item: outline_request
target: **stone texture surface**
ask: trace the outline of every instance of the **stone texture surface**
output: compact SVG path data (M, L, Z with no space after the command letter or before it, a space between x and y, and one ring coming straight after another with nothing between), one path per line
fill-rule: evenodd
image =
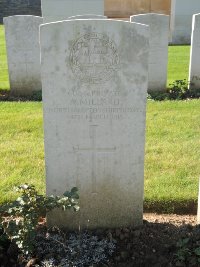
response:
M67 228L80 228L116 227L142 224L143 208L145 124L146 108L146 98L148 79L148 26L134 23L112 20L72 20L42 25L40 31L44 118L47 194L61 194L67 189L77 185L80 191L80 201L81 211L77 214L66 212L56 211L48 216L48 225L57 225Z
M56 21L60 21L65 20L69 17L72 16L88 14L93 14L104 15L104 1L102 0L51 0L42 0L42 15L44 19L44 23Z
M88 14L84 14L86 15L78 15L69 17L68 20L71 19L69 20L78 19L107 19L107 17L102 15Z
M5 32L8 64L11 93L18 95L27 95L32 94L33 91L41 90L42 86L41 86L40 63L39 31L39 26L43 23L43 19L40 17L28 15L26 16L15 16L4 18Z
M144 24L149 25L150 36L149 43L149 78L148 91L163 91L166 89L167 75L168 53L168 47L169 25L169 16L161 14L150 13L146 14L135 15L130 17L130 21Z
M0 23L3 23L3 17L6 17L16 15L32 15L41 16L41 0L0 0Z
M192 29L191 42L190 57L189 76L189 81L191 82L190 87L190 88L199 89L200 87L200 14L196 14L194 15L193 16Z
M172 0L171 7L171 12L170 33L170 42L173 44L190 44L191 38L192 22L192 18L193 14L200 13L200 1L198 0L189 0L191 1L185 0Z

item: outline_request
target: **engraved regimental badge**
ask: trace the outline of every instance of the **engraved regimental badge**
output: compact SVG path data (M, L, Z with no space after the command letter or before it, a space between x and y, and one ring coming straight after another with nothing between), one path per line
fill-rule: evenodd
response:
M70 54L70 62L72 71L76 78L81 80L83 82L88 83L99 84L104 82L110 80L118 68L119 66L119 58L117 49L115 44L108 36L104 34L94 33L89 33L82 36L74 42Z

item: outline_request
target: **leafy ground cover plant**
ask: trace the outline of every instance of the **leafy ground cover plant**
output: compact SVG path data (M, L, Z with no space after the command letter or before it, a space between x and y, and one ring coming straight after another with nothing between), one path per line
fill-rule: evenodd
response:
M38 194L34 186L32 185L24 184L16 188L16 191L20 193L20 196L16 200L11 203L6 204L0 207L0 223L9 239L16 244L23 254L28 255L32 253L34 249L35 239L37 232L37 227L40 218L50 211L56 208L62 208L63 210L70 209L79 210L77 199L79 198L78 193L78 189L75 187L70 190L72 191L67 191L61 196L46 196Z
M39 91L35 91L32 93L31 100L32 101L42 101L42 90L37 90Z
M199 239L200 229L197 228L196 230L196 234L195 238L193 232L192 235L184 237L178 240L176 247L177 250L175 254L175 258L176 266L182 267L187 266L193 266L195 267L200 266L200 243Z
M74 266L78 267L85 266L91 266L91 264L97 264L106 263L108 259L113 253L116 247L116 241L111 238L105 238L99 237L93 233L86 232L70 233L63 232L59 229L55 227L46 232L46 228L42 228L44 231L39 230L38 225L40 218L55 208L70 209L79 210L77 199L79 198L78 193L78 189L75 187L68 191L65 192L62 197L58 196L44 196L37 193L34 186L25 184L17 187L16 190L20 195L15 201L1 207L0 210L1 220L0 245L4 246L9 240L18 246L18 262L29 266L36 258L39 265L34 265L40 267L69 267Z
M189 86L190 82L185 79L181 80L176 80L171 84L169 84L169 88L164 92L150 92L147 97L148 99L161 101L164 100L182 100L189 99L200 98L200 88L198 89L189 89Z

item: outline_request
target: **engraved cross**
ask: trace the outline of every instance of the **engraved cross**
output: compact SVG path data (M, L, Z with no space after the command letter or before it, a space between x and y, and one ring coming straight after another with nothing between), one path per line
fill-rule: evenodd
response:
M97 175L96 171L97 165L97 153L112 153L116 151L116 147L112 147L108 148L104 147L97 147L96 142L96 132L98 125L90 125L90 147L82 147L76 146L78 147L73 147L73 150L78 153L79 152L91 152L91 161L92 167L91 171L92 185L92 193L97 193L96 177Z

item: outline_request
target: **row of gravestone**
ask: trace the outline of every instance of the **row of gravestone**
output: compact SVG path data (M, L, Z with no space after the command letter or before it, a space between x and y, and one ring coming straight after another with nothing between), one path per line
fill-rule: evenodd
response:
M23 16L16 16L5 19L7 47L13 54L15 59L9 58L12 54L7 57L17 78L21 74L27 77L29 70L34 72L42 82L45 154L47 194L61 195L66 189L77 185L80 191L80 201L81 211L76 214L64 213L56 210L47 217L49 225L56 225L73 229L105 227L118 227L142 224L143 210L144 163L146 101L147 90L151 75L151 71L155 68L161 80L162 63L157 67L162 57L166 59L162 53L167 53L167 36L165 43L161 37L163 33L158 27L163 24L157 20L163 18L168 22L168 17L160 15L149 14L130 18L138 23L103 19L97 19L94 14L89 20L83 16L79 19L73 18L68 20L44 24L40 26L40 39L39 36L39 26L42 22L42 18L36 18L38 23L34 22L35 17ZM160 38L153 34L154 27L160 34ZM140 23L148 22L149 26ZM37 60L37 66L32 63ZM31 82L35 83L36 76ZM24 85L23 81L20 86Z
M6 38L8 65L10 82L11 92L16 95L28 95L33 93L33 91L41 90L40 63L39 31L39 27L43 22L43 18L32 16L11 16L4 19ZM168 46L169 20L169 16L165 15L150 13L152 14L136 15L131 17L131 21L149 25L150 29L150 45L149 68L149 82L148 89L149 91L156 90L165 90L166 86L167 74ZM79 19L106 19L106 17L101 15L86 15L75 17ZM71 17L67 19L75 19Z
M14 16L12 17L4 18L4 22L6 34L7 53L11 93L18 95L28 95L33 93L33 91L41 90L40 63L39 31L39 25L43 24L43 19L41 17L27 16ZM169 16L156 14L150 13L152 14L135 15L131 17L131 21L149 25L150 29L150 44L149 67L149 78L148 91L164 91L166 87L167 73L168 45ZM192 42L190 65L189 79L191 82L191 87L196 88L200 87L200 70L198 66L199 42L199 31L198 14L193 17L192 38ZM84 16L79 16L76 18L95 19L106 19L106 16L96 15L86 15ZM69 18L73 19L74 17Z
M41 5L43 15L46 19L46 22L51 20L52 17L60 20L64 20L73 15L80 14L104 14L104 4L105 6L105 13L112 17L120 17L124 18L129 16L129 13L136 14L152 12L157 13L170 14L170 43L175 44L190 44L192 15L200 12L200 0L169 0L165 1L157 0L146 0L142 1L136 0L127 0L123 1L119 0L114 1L106 0L55 0L57 1L49 0L0 0L0 24L3 17L15 15L28 15L28 14L41 16ZM171 13L170 10L170 4L171 6Z
M175 44L190 44L192 15L200 12L200 0L171 0L171 5L170 28L170 43ZM104 2L106 1L100 0L56 0L58 1L50 0L41 0L43 17L45 17L47 22L51 21L56 18L60 20L63 20L70 16L80 14L99 14L104 15ZM145 5L148 1L132 1L132 3L125 1L124 6L128 7L130 4L130 10L131 8L136 15L137 6L141 7L142 14L145 9ZM151 0L148 4L150 8L162 1ZM116 13L116 7L120 8L119 7L119 0L114 8L114 0L112 6ZM163 12L157 10L155 13L162 13L166 14L164 7ZM124 8L121 1L122 7L120 11L118 9L117 13L121 12ZM120 17L127 17L126 15ZM167 2L166 0L162 2Z

